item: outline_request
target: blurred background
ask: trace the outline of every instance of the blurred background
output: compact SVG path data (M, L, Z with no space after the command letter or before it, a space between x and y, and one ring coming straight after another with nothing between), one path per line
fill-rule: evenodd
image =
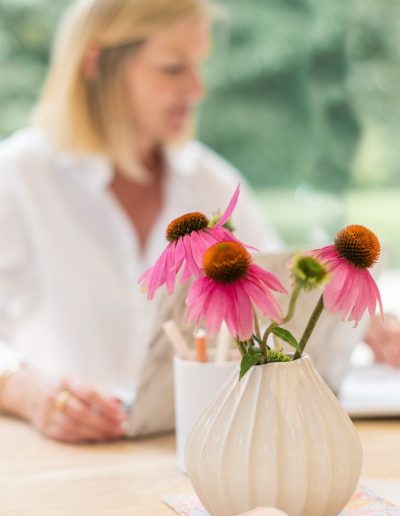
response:
M326 2L315 0L220 0L230 14L216 26L214 52L205 69L208 94L198 116L198 136L239 168L256 190L266 216L273 221L290 247L324 244L345 223L358 223L367 225L380 236L388 251L388 266L400 269L400 242L398 235L400 220L400 106L399 102L400 68L400 3L392 0L330 0ZM29 123L29 116L45 76L53 32L61 12L71 2L64 0L0 0L0 138Z

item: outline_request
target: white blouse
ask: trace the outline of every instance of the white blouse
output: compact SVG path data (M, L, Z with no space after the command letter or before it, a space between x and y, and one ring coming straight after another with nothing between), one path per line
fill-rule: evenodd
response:
M114 173L108 161L101 156L68 154L58 151L43 133L35 129L26 129L13 135L0 144L0 369L10 366L16 355L34 366L53 373L76 374L100 384L122 397L133 401L148 347L151 330L157 316L156 301L151 302L139 291L137 280L140 273L154 263L166 244L165 229L173 218L190 211L201 211L210 216L218 209L224 210L238 182L242 183L240 199L233 218L238 237L262 250L273 251L281 248L280 240L275 231L264 223L248 186L236 170L207 147L194 141L166 153L168 170L163 211L152 230L145 253L141 251L135 231L118 201L108 187Z

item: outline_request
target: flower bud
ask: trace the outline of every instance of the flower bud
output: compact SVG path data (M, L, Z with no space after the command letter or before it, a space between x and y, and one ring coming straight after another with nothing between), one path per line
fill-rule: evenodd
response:
M296 255L290 267L295 284L306 290L311 290L322 285L327 281L329 274L325 265L320 261L314 257L307 255Z

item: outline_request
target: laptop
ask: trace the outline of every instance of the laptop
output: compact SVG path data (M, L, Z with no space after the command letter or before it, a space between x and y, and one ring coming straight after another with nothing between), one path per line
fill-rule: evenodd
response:
M339 393L339 399L342 405L352 418L391 417L400 417L400 368L394 368L384 364L372 363L369 365L356 365L351 368L344 380ZM366 344L360 343L354 354L356 354L360 352Z

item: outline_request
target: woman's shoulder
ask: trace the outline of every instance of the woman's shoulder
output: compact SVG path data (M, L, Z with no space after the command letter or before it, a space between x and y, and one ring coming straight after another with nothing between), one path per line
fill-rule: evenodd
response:
M0 163L3 164L6 162L29 162L32 157L38 156L49 150L49 143L44 133L38 129L32 128L26 128L18 130L0 142Z
M3 193L12 192L20 189L20 185L27 184L39 175L45 174L54 152L47 136L41 130L33 128L25 128L17 131L7 138L0 142L0 188Z

